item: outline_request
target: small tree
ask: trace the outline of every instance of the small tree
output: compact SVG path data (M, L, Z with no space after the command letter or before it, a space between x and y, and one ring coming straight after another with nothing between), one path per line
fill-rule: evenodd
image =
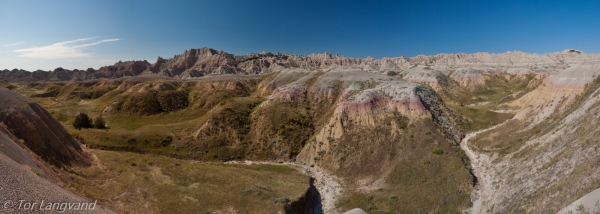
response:
M106 128L104 118L103 120L102 116L99 116L94 119L93 124L94 128L101 129L102 129Z
M80 130L82 128L92 128L92 122L88 115L84 113L80 113L80 114L76 116L74 123L73 121L73 125L76 129Z

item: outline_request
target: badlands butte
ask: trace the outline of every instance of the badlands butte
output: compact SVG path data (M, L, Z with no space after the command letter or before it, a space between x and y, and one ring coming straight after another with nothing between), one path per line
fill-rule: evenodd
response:
M600 194L592 192L600 187L600 132L598 128L600 113L600 54L588 54L575 50L546 54L531 54L522 52L459 54L373 59L355 59L332 54L293 55L267 52L239 56L207 48L188 50L169 59L158 58L154 64L144 61L125 61L97 69L71 70L60 68L50 71L1 70L0 96L0 168L0 200L14 200L21 196L32 200L56 197L60 200L99 201L96 212L139 213L341 213L357 208L370 213L574 213L600 209ZM79 113L105 118L107 129L75 129L72 124ZM44 183L45 191L28 191L33 183Z

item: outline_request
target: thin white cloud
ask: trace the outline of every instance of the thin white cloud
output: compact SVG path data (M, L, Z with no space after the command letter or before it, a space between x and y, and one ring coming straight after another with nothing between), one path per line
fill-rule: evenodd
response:
M121 39L108 39L87 43L81 44L81 43L92 40L94 38L83 38L74 40L55 43L51 45L39 47L34 47L14 50L13 52L19 53L20 57L32 58L47 59L72 58L80 58L89 56L93 53L84 52L85 48L96 45L104 43L109 42L119 41Z
M26 43L24 42L16 42L16 43L5 45L3 47L15 46L18 45Z

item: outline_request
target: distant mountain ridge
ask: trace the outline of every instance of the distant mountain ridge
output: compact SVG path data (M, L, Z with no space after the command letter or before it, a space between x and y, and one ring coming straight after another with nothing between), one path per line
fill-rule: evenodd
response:
M548 66L553 67L589 61L600 61L600 54L586 54L576 50L566 50L560 53L544 54L532 54L521 52L511 52L496 54L492 53L456 54L440 54L428 56L421 55L410 58L404 57L385 58L378 60L368 57L363 59L346 57L329 53L304 55L292 55L280 53L273 54L269 52L255 53L244 55L236 55L204 47L204 48L187 50L182 54L166 59L159 57L154 64L145 61L132 61L118 62L113 65L101 67L97 70L90 68L85 70L56 68L52 71L37 70L32 72L20 69L6 70L0 70L0 80L15 81L73 81L90 80L104 78L112 79L130 76L157 74L178 79L191 79L213 74L259 74L277 71L287 68L324 69L341 68L375 72L398 71L405 71L417 65L434 66L441 66L455 68L474 68L482 70L498 70L505 71L512 68L544 69Z

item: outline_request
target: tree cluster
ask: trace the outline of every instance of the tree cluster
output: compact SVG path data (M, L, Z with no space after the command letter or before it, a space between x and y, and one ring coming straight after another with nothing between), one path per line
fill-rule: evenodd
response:
M96 117L93 121L87 114L83 113L78 113L80 114L76 116L74 121L73 124L74 127L79 130L83 128L93 128L102 129L106 128L104 119L100 116Z

